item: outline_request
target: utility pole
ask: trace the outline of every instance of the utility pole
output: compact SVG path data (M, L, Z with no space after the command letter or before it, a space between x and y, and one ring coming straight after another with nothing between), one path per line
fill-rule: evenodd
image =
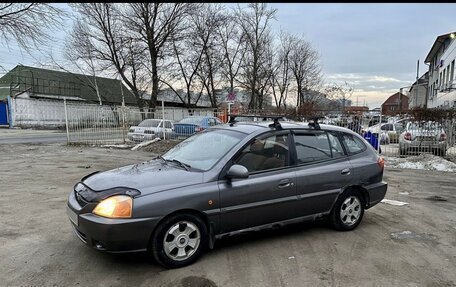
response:
M417 70L416 79L416 83L418 86L419 72L419 58L417 61ZM418 95L418 90L415 90L415 105L413 106L418 107L418 101L417 103ZM411 94L410 96L412 96Z

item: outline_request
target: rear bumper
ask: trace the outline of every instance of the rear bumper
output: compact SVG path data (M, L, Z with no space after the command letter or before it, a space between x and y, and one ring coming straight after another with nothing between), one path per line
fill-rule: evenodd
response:
M447 143L443 142L408 142L400 145L400 148L404 150L415 150L413 149L420 150L435 150L437 149L442 150L446 150L447 148Z
M384 198L387 191L387 186L388 186L386 182L383 181L381 182L369 185L364 187L368 192L369 196L369 202L367 206L367 208L369 208L379 203Z
M151 235L160 218L142 218L120 219L114 219L106 218L95 215L81 207L74 197L72 192L68 201L67 211L75 234L82 242L95 249L102 251L117 253L143 251L147 250Z

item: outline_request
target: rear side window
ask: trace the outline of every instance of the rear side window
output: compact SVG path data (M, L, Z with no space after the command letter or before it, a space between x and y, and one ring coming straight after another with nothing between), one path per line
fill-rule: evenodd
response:
M332 154L333 158L337 158L344 157L345 155L342 145L337 136L333 135L332 133L328 133L329 142L331 146Z
M298 134L294 135L294 139L296 148L297 158L297 163L300 164L315 162L320 161L327 160L332 158L331 153L328 137L326 133L307 133L305 134Z
M362 140L357 137L353 136L354 135L344 133L343 135L343 139L346 147L349 154L352 155L363 152L365 149L366 151L366 146Z

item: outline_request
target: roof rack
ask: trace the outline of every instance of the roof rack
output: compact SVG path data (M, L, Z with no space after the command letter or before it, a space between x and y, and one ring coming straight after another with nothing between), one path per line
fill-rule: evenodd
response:
M316 116L318 117L314 117L310 119L314 121L313 122L309 122L308 125L309 127L313 127L316 130L320 130L320 126L318 122L318 119L323 118L325 118L320 116L321 117Z
M270 128L274 128L278 130L281 130L282 128L279 122L279 119L283 119L286 117L282 115L246 115L238 114L234 115L228 114L229 118L229 122L230 126L233 126L237 121L236 122L236 117L240 117L257 118L262 118L262 121L267 121L268 119L272 119L273 121L274 122L269 125Z

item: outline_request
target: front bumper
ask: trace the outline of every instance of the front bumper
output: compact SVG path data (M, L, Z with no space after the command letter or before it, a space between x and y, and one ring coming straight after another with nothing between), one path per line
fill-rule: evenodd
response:
M363 187L368 191L369 197L369 202L367 208L369 208L377 204L382 200L383 200L386 194L388 185L386 182L382 181L377 183L369 185Z
M83 207L79 204L72 191L68 200L67 212L76 235L79 239L89 246L98 250L117 253L118 252L130 252L143 251L147 250L151 235L160 218L142 218L120 219L112 219L98 216L91 213L96 204L89 204Z
M128 133L127 136L127 138L131 141L139 142L152 140L156 138L156 136L155 134L151 134L135 133Z

